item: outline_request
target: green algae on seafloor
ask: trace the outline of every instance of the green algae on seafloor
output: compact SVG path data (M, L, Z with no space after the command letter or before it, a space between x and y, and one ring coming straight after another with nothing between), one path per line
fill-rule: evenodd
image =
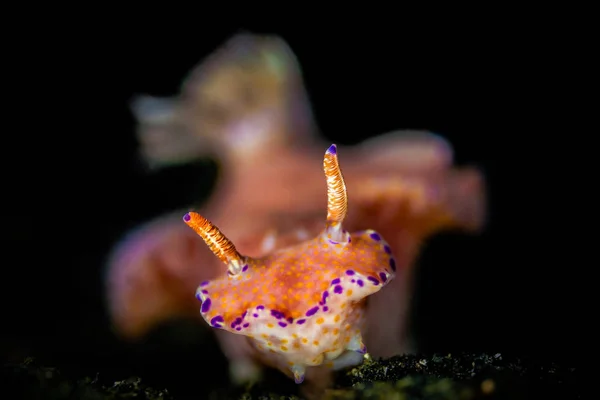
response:
M537 398L558 398L565 399L578 398L578 389L575 369L558 366L554 363L545 363L512 357L504 357L500 354L475 354L463 353L431 356L413 355L396 356L385 360L375 361L368 359L361 365L339 375L337 381L339 388L328 392L324 399L437 399L458 399L462 400L486 398L503 399L520 399Z
M431 356L421 355L403 355L377 361L366 359L364 363L340 375L338 383L344 386L351 386L358 383L378 381L392 381L400 379L408 375L424 375L451 378L455 380L465 380L496 375L539 379L553 381L567 382L573 379L575 375L575 369L561 366L555 363L541 362L531 359L504 356L498 353L492 355L483 353L479 354L466 353L441 355L435 354Z

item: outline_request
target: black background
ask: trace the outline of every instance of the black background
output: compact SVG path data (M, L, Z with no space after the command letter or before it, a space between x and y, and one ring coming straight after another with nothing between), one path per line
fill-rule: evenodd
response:
M474 164L483 167L489 187L490 209L488 229L480 238L456 234L439 235L426 244L421 263L415 314L416 335L424 351L478 350L527 354L572 362L578 361L590 343L583 339L585 318L582 286L590 264L576 260L583 243L581 229L569 228L582 193L573 167L586 140L583 131L564 128L577 122L568 112L573 71L560 68L571 56L558 46L560 30L518 32L501 24L469 26L451 23L431 33L428 24L412 29L372 29L357 23L337 28L238 25L218 28L200 25L177 30L139 21L132 29L114 30L108 22L90 27L36 33L31 45L16 46L18 57L11 59L17 92L10 100L16 124L6 129L4 180L3 242L6 246L2 284L2 353L9 360L32 354L50 364L89 373L98 370L117 378L136 374L162 381L168 373L180 374L210 365L217 376L224 377L225 367L213 342L198 344L188 329L187 337L172 327L148 340L142 348L123 345L111 335L103 308L102 267L107 250L127 230L152 217L206 196L214 183L217 165L209 161L148 176L137 161L134 122L127 105L133 94L173 95L189 70L241 28L256 33L278 34L286 40L299 59L318 125L329 141L349 145L371 136L403 128L427 129L445 136L455 147L457 165ZM189 178L199 183L190 190Z

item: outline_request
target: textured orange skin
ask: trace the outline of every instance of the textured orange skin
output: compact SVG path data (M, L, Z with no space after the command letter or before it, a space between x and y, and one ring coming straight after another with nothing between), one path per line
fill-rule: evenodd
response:
M245 258L243 272L236 277L224 276L202 283L198 289L198 295L203 302L202 315L208 323L215 327L256 340L254 346L263 352L263 358L271 353L278 353L269 363L287 372L290 365L317 366L324 362L323 355L335 360L355 335L360 339L366 297L380 290L393 279L395 266L391 251L383 239L372 230L350 235L351 241L344 243L331 243L325 234L297 245L279 250L258 259ZM325 291L329 297L323 300ZM275 309L276 315L268 314ZM379 239L374 240L371 234Z
M234 285L226 275L211 281L209 288L214 305L205 317L210 319L218 315L224 316L223 325L228 326L239 316L247 310L262 305L271 310L278 310L288 317L298 319L308 310L319 303L323 292L329 288L332 280L339 277L343 277L346 270L350 269L365 276L378 276L379 271L389 268L389 258L381 250L371 248L375 243L359 236L354 236L351 248L338 249L342 254L337 254L335 247L342 244L335 245L329 244L321 238L283 249L259 259L251 259L247 261L249 278ZM218 309L214 300L218 301L223 306ZM351 290L347 295L352 295Z

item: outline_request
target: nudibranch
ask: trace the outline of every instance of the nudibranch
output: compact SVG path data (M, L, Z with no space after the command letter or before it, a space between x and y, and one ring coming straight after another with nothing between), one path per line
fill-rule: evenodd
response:
M327 184L327 217L324 230L315 238L287 248L280 249L261 258L252 258L239 253L232 242L209 221L195 212L189 212L182 218L206 243L211 250L227 267L227 274L216 279L202 282L195 293L201 304L201 315L210 326L250 338L255 348L289 376L293 376L297 384L303 382L307 367L324 365L337 369L360 363L366 351L361 332L366 297L379 291L394 278L396 267L392 251L382 236L372 230L350 233L343 229L342 224L347 212L347 195L345 183L338 162L336 145L331 145L325 153L324 168Z

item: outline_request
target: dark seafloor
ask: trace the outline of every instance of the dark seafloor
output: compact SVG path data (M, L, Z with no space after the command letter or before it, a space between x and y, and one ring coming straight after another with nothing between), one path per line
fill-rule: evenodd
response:
M338 373L335 386L324 393L322 399L387 399L460 400L483 399L583 399L579 383L580 372L577 368L561 366L555 363L498 354L481 354L463 353L442 355L405 355L377 361L368 359L360 366ZM169 388L155 387L137 377L126 377L117 381L105 381L99 375L80 377L62 375L59 370L37 364L34 359L26 359L22 364L4 365L2 372L2 392L23 399L81 400L128 399L165 400L181 398L234 399L246 400L257 399L301 399L294 385L281 376L248 388L226 388L215 390L203 395L191 393L174 396Z

